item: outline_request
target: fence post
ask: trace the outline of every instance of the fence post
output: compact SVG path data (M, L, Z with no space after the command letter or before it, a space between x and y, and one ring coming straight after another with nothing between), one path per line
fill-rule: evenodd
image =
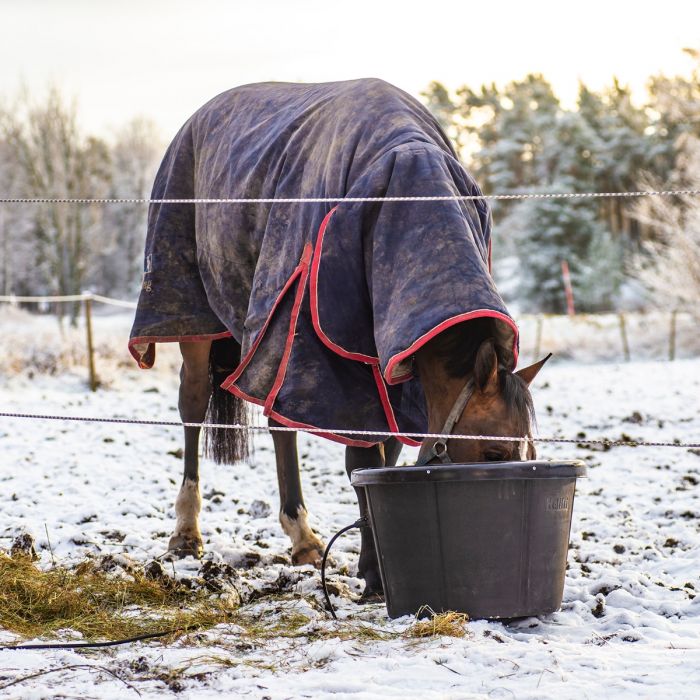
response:
M94 349L92 327L92 296L89 292L85 294L83 299L84 305L86 328L89 377L90 390L95 392L98 385L95 369L94 356Z
M573 316L575 313L574 298L570 272L568 261L562 259L561 264L562 275L565 291L567 306L567 312L569 316Z
M669 345L669 360L672 361L675 359L676 345L676 323L677 309L674 309L671 314L670 330Z
M626 361L630 361L630 352L626 329L625 317L623 313L618 314L619 321L622 344L623 348L624 358Z
M535 341L534 348L533 358L533 362L537 362L540 356L541 341L542 335L543 317L539 314L536 319Z

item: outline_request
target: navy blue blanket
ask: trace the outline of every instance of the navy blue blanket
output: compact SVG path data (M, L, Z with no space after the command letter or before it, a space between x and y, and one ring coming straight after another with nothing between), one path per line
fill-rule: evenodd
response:
M493 283L489 269L491 217L484 200L469 201L390 203L156 204L150 205L143 282L129 347L142 368L153 366L156 342L203 340L231 335L242 345L241 363L222 386L237 395L264 407L264 413L290 426L364 430L425 431L427 423L421 387L413 377L412 356L424 343L452 324L482 315L497 318L504 358L517 359L517 331ZM154 183L152 198L246 198L432 196L481 194L434 118L417 100L380 80L369 79L325 84L261 84L239 87L215 97L188 120L169 147ZM356 446L372 444L380 439L329 435Z

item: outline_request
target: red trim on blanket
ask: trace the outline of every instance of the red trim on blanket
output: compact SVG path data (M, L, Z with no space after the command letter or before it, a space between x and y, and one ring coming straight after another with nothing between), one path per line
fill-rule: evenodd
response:
M289 329L284 348L283 354L273 386L265 401L265 411L268 416L285 379L287 367L292 348L297 326L298 318L309 275L308 264L308 259L311 255L311 247L308 243L305 248L302 263L304 267L301 277L298 283L294 301L290 317Z
M291 286L298 277L303 274L308 265L308 257L310 257L310 246L308 243L305 248L300 262L291 275L278 295L267 317L254 342L246 355L233 373L221 384L221 388L231 391L231 388L234 383L241 375L249 363L258 347L268 327L274 313L279 304ZM258 405L265 405L262 401Z
M375 442L368 442L360 440L355 440L329 432L315 432L314 434L348 446L361 447L372 447L378 443ZM275 411L271 410L268 415L275 420L287 427L291 427L301 429L315 429L316 427L288 419Z
M315 432L314 434L348 446L361 447L373 447L376 443L357 440L353 440L347 437L328 432L319 433ZM287 427L297 428L301 430L308 429L317 429L317 426L302 423L291 420L272 410L268 411L264 411L264 415L269 416L281 424ZM260 406L264 406L264 402L243 392L237 385L231 385L226 389L231 393L244 400Z
M437 325L417 339L414 343L405 350L398 353L390 358L384 373L384 378L389 385L397 384L408 379L411 375L404 374L392 380L392 372L399 363L416 352L424 345L436 336L453 325L480 317L489 317L499 319L511 327L514 333L513 346L514 368L517 364L518 356L518 330L516 324L509 316L497 311L486 309L481 309L451 317Z
M130 339L128 345L129 350L141 369L151 369L155 360L155 344L161 342L199 342L207 340L215 340L233 336L229 330L214 334L193 335L185 336L140 336ZM143 344L148 342L149 348L142 354L137 352L134 346L138 344ZM148 357L151 352L151 348L153 348L151 356L147 362L142 359Z
M323 240L331 217L337 209L337 205L328 212L321 223L318 234L311 268L310 301L312 323L317 335L324 345L338 355L349 360L362 362L371 366L377 389L381 403L389 429L393 432L400 432L379 367L379 357L349 351L335 343L326 335L321 326L319 310L318 285L318 279L322 254ZM418 446L422 443L406 438L400 437L399 440L405 444L413 446ZM406 379L410 378L407 374Z
M372 365L373 374L380 398L390 430L395 433L400 432L389 398L385 383L378 365ZM397 439L404 444L411 446L420 446L422 443L403 436L397 436Z
M320 340L331 350L343 358L363 362L374 365L380 363L377 357L349 351L334 343L325 333L321 327L318 306L318 278L322 252L323 239L331 216L337 209L337 205L327 213L320 226L315 247L311 270L310 301L312 320L313 326Z
M274 303L263 326L251 348L235 371L222 383L221 387L242 399L263 407L263 414L286 426L301 429L317 429L317 426L294 421L273 410L272 406L283 384L293 343L300 310L309 275L309 263L312 255L311 244L306 244L300 263L285 284ZM272 389L264 401L249 395L239 387L235 383L251 360L267 329L277 307L295 280L300 277L290 320L290 324L283 354ZM348 446L363 447L370 447L377 443L360 440L355 440L329 432L313 433Z

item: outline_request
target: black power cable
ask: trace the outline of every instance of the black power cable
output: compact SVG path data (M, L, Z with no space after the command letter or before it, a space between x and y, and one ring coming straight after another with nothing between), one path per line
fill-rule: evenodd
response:
M182 631L188 631L197 629L197 626L185 628L179 628L127 638L110 641L96 642L51 643L33 644L6 645L0 646L0 650L36 650L59 649L100 648L122 645L150 639L161 638Z
M326 546L322 560L321 569L321 582L325 600L327 607L330 612L333 619L338 620L329 596L326 583L325 571L327 560L331 547L338 538L349 530L369 526L369 521L365 518L360 518L352 524L344 527L335 534L330 540Z

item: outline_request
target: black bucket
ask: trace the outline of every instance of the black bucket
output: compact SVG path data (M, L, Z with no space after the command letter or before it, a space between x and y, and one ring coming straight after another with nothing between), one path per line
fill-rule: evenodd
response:
M389 617L418 613L425 605L435 612L453 611L464 612L473 618L512 618L548 613L559 609L562 599L576 478L586 474L586 466L580 461L559 462L528 461L363 469L352 472L352 485L365 488Z

